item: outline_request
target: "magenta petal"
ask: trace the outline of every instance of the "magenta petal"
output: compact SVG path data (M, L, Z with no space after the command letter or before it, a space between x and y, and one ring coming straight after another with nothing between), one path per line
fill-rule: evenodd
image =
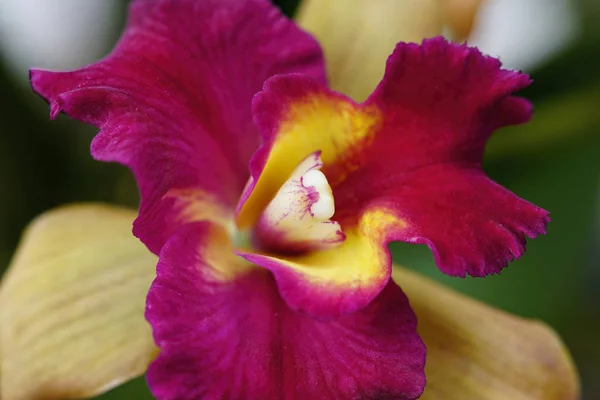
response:
M52 117L63 111L73 118L95 125L101 129L92 144L92 155L99 160L120 162L130 167L136 176L142 197L140 215L133 230L154 252L158 252L167 238L182 222L182 205L176 202L170 190L193 192L203 197L208 195L223 207L234 207L248 176L247 162L259 143L259 136L253 125L250 108L253 95L261 88L265 79L276 73L304 72L324 82L324 71L321 52L318 43L288 20L267 0L135 0L131 6L128 23L120 41L110 55L98 62L72 72L30 71L33 89L50 103Z
M531 83L529 77L519 72L502 69L498 60L481 54L477 49L447 42L443 38L424 40L423 45L399 44L388 60L385 77L365 105L379 108L384 118L370 147L365 151L363 164L333 191L339 215L356 215L356 210L379 209L393 214L404 227L388 232L388 240L400 240L415 243L425 243L433 250L438 266L447 274L480 276L499 272L511 260L525 253L525 236L532 238L544 233L550 216L547 212L523 200L490 180L480 168L486 142L494 130L504 126L526 122L531 116L532 107L528 101L511 95Z
M397 189L384 192L370 207L383 208L392 212L407 225L403 228L389 233L389 239L426 244L432 249L438 267L447 274L458 276L482 276L497 273L511 261L525 253L526 237L533 238L546 232L546 224L550 221L548 212L525 201L491 180L478 168L469 168L450 165L433 165L413 172L400 181Z
M222 267L210 264L216 259L205 254L210 247L199 248L197 244L206 242L214 227L207 223L194 223L181 228L164 246L157 271L158 275L149 293L146 315L153 328L156 342L162 351L150 367L147 378L153 394L160 400L283 400L326 399L352 400L357 399L416 399L423 391L425 349L416 332L416 319L403 292L392 281L372 303L359 312L325 322L291 311L279 295L271 273L254 268L230 281L214 280L215 273Z
M384 78L366 102L380 107L386 115L385 124L374 147L382 164L405 171L434 163L449 162L481 162L486 141L493 131L503 126L527 122L531 116L532 107L528 101L511 97L514 93L529 85L531 81L527 75L516 71L502 69L499 60L482 54L478 49L448 42L442 38L426 39L422 45L400 43L388 59Z

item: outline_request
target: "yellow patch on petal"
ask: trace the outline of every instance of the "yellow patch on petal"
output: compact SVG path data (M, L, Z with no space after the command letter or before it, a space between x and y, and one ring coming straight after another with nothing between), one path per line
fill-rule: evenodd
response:
M147 366L156 354L150 327L144 318L145 298L154 275L157 259L131 233L132 222L136 216L136 211L102 205L74 205L51 211L37 218L28 228L0 286L0 396L1 400L72 399L89 397L106 391L145 372Z
M545 324L514 316L467 297L407 270L395 267L393 271L393 279L405 291L418 318L418 331L427 347L427 361L426 365L427 385L421 400L575 400L580 398L579 377L568 352L556 334Z
M407 222L396 216L394 211L381 207L372 207L363 214L360 219L360 228L363 235L374 238L379 241L382 241L387 231L396 231L407 227Z
M390 261L387 249L381 244L385 238L386 230L404 225L403 221L397 219L392 215L380 209L373 209L362 215L358 226L343 230L347 239L341 244L333 249L314 251L298 256L280 256L274 257L282 262L293 271L301 273L310 285L329 285L345 289L353 289L380 284L388 279Z
M201 272L211 274L210 278L220 282L234 281L233 280L257 267L234 254L232 239L230 235L222 226L213 225L210 232L198 246L202 247L198 250L198 254L202 254L205 261L211 268Z
M420 43L423 38L441 35L443 26L443 11L441 2L451 0L303 0L299 9L297 20L300 25L314 35L323 47L331 88L347 95L357 101L363 101L369 96L383 77L386 59L399 41Z
M311 252L304 256L294 257L277 257L287 262L287 266L295 271L303 274L309 283L315 285L330 284L341 287L354 288L364 286L370 286L385 279L388 273L385 267L386 253L381 250L380 246L356 231L346 232L346 240L339 246L333 249Z
M198 243L199 253L204 255L211 266L212 279L222 282L233 280L252 269L253 265L234 255L233 250L233 240L241 239L242 233L236 230L233 215L232 207L226 206L213 195L197 189L172 189L162 198L173 198L175 202L174 209L178 211L179 222L183 224L198 221L208 221L214 224L211 232L202 243Z
M188 189L172 189L163 196L164 199L173 198L175 202L174 208L179 211L179 221L181 224L196 221L210 221L225 226L233 225L233 214L230 207L227 207L213 195L194 188L194 189L186 188Z
M359 106L343 99L316 95L312 97L307 97L290 105L288 112L282 119L277 137L263 171L251 195L238 213L237 222L240 229L245 229L255 224L260 214L302 160L310 154L320 150L324 166L323 171L332 186L344 179L345 175L359 167L360 151L373 139L374 129L380 121L380 111L373 106L369 107Z

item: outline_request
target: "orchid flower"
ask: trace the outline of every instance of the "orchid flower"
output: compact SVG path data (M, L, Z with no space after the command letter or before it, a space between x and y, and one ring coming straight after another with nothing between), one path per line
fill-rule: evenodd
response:
M393 269L387 245L391 240L429 245L442 272L455 276L495 274L525 251L525 238L544 233L549 214L491 181L480 168L486 139L498 128L530 119L531 103L513 95L531 82L526 75L502 69L499 62L465 45L452 44L439 36L419 44L398 43L391 53L381 82L362 104L327 87L321 46L265 0L134 0L122 38L106 59L72 72L31 71L32 89L49 102L52 119L61 113L101 128L90 149L94 159L123 163L133 171L142 199L132 230L145 246L138 243L128 230L135 213L109 206L87 205L61 209L40 217L28 230L0 290L0 387L2 400L80 398L100 393L147 370L147 382L156 399L417 399L574 399L579 391L575 370L563 345L547 327L493 310L409 272ZM147 293L145 315L153 333L142 319L142 307Z

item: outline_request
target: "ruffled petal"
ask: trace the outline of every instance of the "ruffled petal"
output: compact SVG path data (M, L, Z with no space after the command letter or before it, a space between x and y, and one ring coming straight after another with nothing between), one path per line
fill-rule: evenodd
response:
M146 315L154 330L154 337L162 352L148 370L148 381L153 394L160 400L212 400L231 399L264 400L319 399L416 399L423 390L425 349L415 331L416 321L405 296L395 284L390 283L368 307L358 313L325 322L291 311L279 295L271 274L259 268L250 268L234 279L222 280L218 271L247 268L245 261L234 257L224 241L221 248L198 244L226 237L221 229L210 223L193 223L182 228L164 246L158 268L158 275L149 294Z
M432 164L447 163L480 164L486 142L494 130L504 126L527 122L531 116L531 103L511 96L531 83L529 77L519 72L502 69L500 60L483 55L478 49L448 42L442 38L427 39L420 45L399 43L388 60L384 78L366 103L381 109L385 120L372 146L373 157L377 156L378 166L392 168L403 172Z
M92 155L99 160L120 162L130 167L136 176L142 197L140 215L133 230L155 254L189 212L185 199L177 201L172 191L183 191L208 202L215 213L220 210L216 204L232 208L247 178L247 162L259 143L259 137L252 123L250 108L251 98L261 87L265 79L276 73L291 72L306 72L322 82L324 78L321 52L317 43L288 20L268 0L137 0L132 3L127 26L120 41L110 55L103 60L72 72L30 71L33 89L50 103L52 118L62 111L72 117L94 125L102 129L92 143ZM191 220L205 219L205 214Z
M385 119L370 148L371 154L363 168L357 169L338 189L336 198L340 209L346 206L354 210L359 203L363 208L386 209L404 222L404 228L390 233L390 238L413 243L426 243L433 251L438 265L444 273L461 276L467 275L480 276L499 272L507 263L525 253L525 236L532 238L544 233L550 216L547 212L523 200L490 180L480 168L486 141L495 129L508 125L525 122L531 117L531 105L526 101L511 95L531 83L527 75L502 69L499 61L481 54L477 49L449 43L440 38L424 41L422 46L400 44L389 59L384 79L366 103L381 109Z
M253 101L254 119L266 142L251 159L252 178L238 207L237 222L243 227L256 221L257 210L262 209L299 160L314 151L320 151L324 165L322 170L331 184L336 211L332 219L339 222L344 234L363 225L363 215L379 214L385 222L386 232L377 234L385 239L370 242L384 247L391 240L428 244L432 249L441 270L449 274L479 276L499 272L509 261L525 252L525 238L544 233L549 217L547 212L523 200L490 180L482 171L481 164L485 143L494 130L500 127L527 121L531 114L531 104L511 94L529 84L527 75L501 69L499 61L482 55L478 50L436 38L424 41L423 45L399 44L389 60L385 78L370 98L364 104L358 104L328 89L306 76L288 75L271 78ZM388 264L376 268L365 264L364 271L386 271ZM371 264L385 259L373 257ZM340 275L346 272L338 265Z
M445 273L457 276L481 276L497 273L511 261L525 253L526 237L533 238L544 232L550 216L547 212L523 200L489 179L480 169L441 164L422 168L412 172L402 179L396 179L396 187L382 192L367 207L372 210L383 210L402 221L401 229L390 229L388 239L416 243L426 244L432 251L437 265Z
M399 268L394 268L393 277L409 297L418 319L418 330L427 347L427 362L426 367L427 385L421 400L540 400L579 400L581 395L579 377L568 351L557 335L545 324L511 315L460 294L415 273Z
M145 299L155 272L157 258L131 234L131 224L136 215L135 211L102 205L84 204L59 208L44 214L36 219L28 228L0 287L0 398L4 400L58 400L87 398L104 392L128 380L143 374L157 352L148 323L143 316Z

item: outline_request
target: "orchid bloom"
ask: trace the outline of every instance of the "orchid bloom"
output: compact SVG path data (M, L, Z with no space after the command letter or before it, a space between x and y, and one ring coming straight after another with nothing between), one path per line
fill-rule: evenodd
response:
M95 159L122 163L133 171L141 194L141 205L132 230L151 252L130 239L126 229L130 212L96 205L52 212L32 225L2 286L0 389L4 400L85 397L105 390L147 369L148 386L157 399L410 399L423 398L500 399L571 399L577 395L575 372L559 340L543 326L494 311L413 274L393 269L387 245L391 240L427 244L442 272L455 276L495 274L525 251L525 238L544 233L549 214L491 181L480 168L486 139L499 127L526 122L531 116L531 103L513 95L531 82L525 74L501 69L500 62L464 45L452 44L439 37L416 44L399 43L389 57L382 81L363 104L327 87L321 50L316 41L279 13L267 0L134 0L122 39L106 59L72 72L31 71L32 88L50 103L52 119L61 113L101 128L90 149ZM56 306L38 300L44 293L54 298L74 321L87 320L85 327L63 331L54 326L72 322L48 319L44 311ZM159 350L158 356L136 311L147 288L143 267L157 262L156 275L148 293L145 314ZM66 290L58 294L38 273L48 259L64 267L56 276ZM52 348L68 348L64 367L53 368ZM101 303L70 303L67 299L84 297L108 292ZM27 368L43 383L23 390ZM37 343L36 339L53 328L62 332ZM86 253L85 273L72 263ZM34 279L38 292L24 291L25 282ZM427 366L428 386L424 395L426 344L429 350ZM86 246L72 248L71 244L87 235ZM35 315L39 320L35 330L26 328ZM91 370L68 376L84 364ZM97 274L92 271L107 264L111 268Z

